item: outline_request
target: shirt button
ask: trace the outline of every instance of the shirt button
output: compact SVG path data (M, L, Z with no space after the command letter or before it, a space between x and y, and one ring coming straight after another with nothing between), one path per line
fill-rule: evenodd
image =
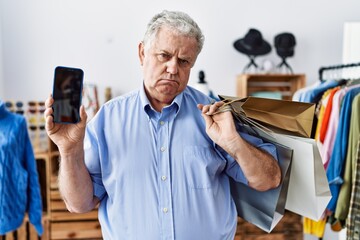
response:
M163 208L163 212L166 213L168 212L168 208L164 207L166 208Z
M164 121L160 121L160 125L164 125L165 122Z
M167 178L166 176L162 176L161 178L164 182Z
M166 149L166 147L161 147L160 151L161 149L161 152L164 152Z

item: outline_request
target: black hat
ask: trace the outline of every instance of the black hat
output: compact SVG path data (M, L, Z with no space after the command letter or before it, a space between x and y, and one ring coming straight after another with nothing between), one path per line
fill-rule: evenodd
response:
M274 43L276 50L277 54L281 57L289 57L294 55L294 48L296 44L295 36L293 34L289 33L282 33L275 36Z
M244 54L257 56L260 55L264 55L270 52L271 48L270 44L263 39L261 32L255 29L250 29L244 38L236 40L234 44L235 49Z

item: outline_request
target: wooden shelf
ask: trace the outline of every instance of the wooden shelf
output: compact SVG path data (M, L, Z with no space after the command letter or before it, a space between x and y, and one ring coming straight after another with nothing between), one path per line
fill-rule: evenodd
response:
M237 86L236 91L237 96L243 98L259 92L277 92L281 94L283 100L291 100L294 93L299 89L305 87L306 78L304 74L242 74L237 76L237 80L236 82Z

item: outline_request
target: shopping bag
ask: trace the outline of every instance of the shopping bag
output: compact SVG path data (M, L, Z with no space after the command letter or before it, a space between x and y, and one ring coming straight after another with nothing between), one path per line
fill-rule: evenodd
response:
M317 143L314 139L290 136L274 133L277 142L282 144L292 149L293 149L293 155L291 168L291 172L285 209L316 221L320 220L331 198L331 194L328 181L325 170L323 166Z
M278 133L307 137L311 136L312 125L314 117L315 108L315 104L283 100L271 99L255 97L240 98L221 95L219 95L220 99L221 99L232 107L235 112L243 112L246 116L259 122L274 131Z
M230 177L230 185L231 193L237 209L238 216L267 232L271 232L282 218L284 214L291 167L292 153L292 149L277 143L266 137L268 134L261 134L262 130L253 125L250 129L254 130L256 136L261 137L266 142L270 142L274 144L277 150L278 161L281 169L282 177L280 185L277 188L266 191L258 191L242 183L237 182ZM250 127L246 125L247 129Z

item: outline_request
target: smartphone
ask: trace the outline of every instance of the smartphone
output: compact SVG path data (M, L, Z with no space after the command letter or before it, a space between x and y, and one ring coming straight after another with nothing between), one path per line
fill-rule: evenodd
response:
M55 68L53 88L53 96L54 102L52 107L53 109L53 121L56 123L76 123L80 121L80 116L79 111L81 104L83 83L84 73L82 69L76 68L59 66Z

